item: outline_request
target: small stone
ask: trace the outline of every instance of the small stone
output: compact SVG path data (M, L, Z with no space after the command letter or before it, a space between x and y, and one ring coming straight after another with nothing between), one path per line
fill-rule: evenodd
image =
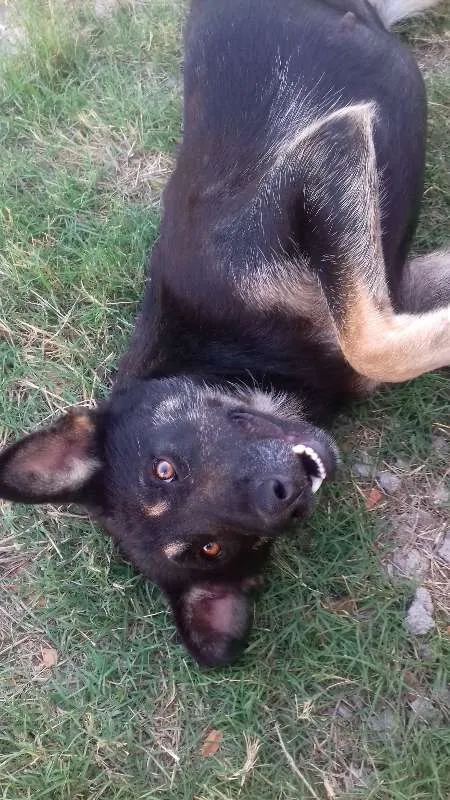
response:
M417 653L420 658L424 661L429 661L431 662L435 660L435 657L432 649L429 643L425 642L418 642L417 647Z
M450 533L447 533L443 540L443 541L438 550L439 557L445 561L450 564Z
M450 491L444 486L442 485L437 487L434 491L432 496L433 502L437 505L443 505L449 502L450 496Z
M347 702L356 710L360 711L364 709L365 707L365 703L363 699L360 695L356 694L355 695L351 695L347 697Z
M441 454L444 454L450 451L450 442L444 436L437 434L432 437L432 449Z
M401 548L395 552L393 559L393 566L396 573L409 578L417 578L423 576L427 571L429 564L428 560L421 552L414 548Z
M377 714L373 714L369 719L367 723L368 727L373 731L380 732L385 732L393 730L398 724L398 718L391 710L386 709Z
M441 714L430 699L425 697L420 696L410 703L411 710L416 717L424 721L430 722L434 722L441 717Z
M432 617L433 606L430 594L427 589L420 587L416 591L414 599L408 611L406 622L411 633L415 635L423 635L435 627L435 623Z
M370 465L360 462L358 462L353 465L351 469L352 473L359 477L365 478L370 477L372 473L372 469Z
M352 718L354 713L352 709L345 703L343 702L339 702L338 706L336 711L337 715L344 719L350 719Z
M95 0L94 5L94 10L96 15L100 18L104 18L110 16L113 12L116 6L118 5L117 0Z
M440 703L446 710L450 710L450 688L445 685L441 685L434 689L433 693L438 703Z
M402 483L402 479L399 477L386 470L378 473L376 477L382 489L388 493L392 493L396 491L401 487Z

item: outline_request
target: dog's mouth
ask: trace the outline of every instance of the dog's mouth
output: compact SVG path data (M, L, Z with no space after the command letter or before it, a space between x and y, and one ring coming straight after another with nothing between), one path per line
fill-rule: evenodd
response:
M327 472L323 460L316 451L310 446L302 444L297 444L292 447L292 452L300 457L308 479L310 483L312 492L314 494L319 490L323 482L327 477Z
M296 423L280 419L276 419L244 409L234 409L230 415L234 423L239 425L245 432L258 441L267 440L272 440L274 444L279 443L282 447L279 453L281 473L288 476L293 466L289 459L289 453L301 468L302 476L295 467L293 472L288 480L299 481L299 496L292 506L297 506L304 496L305 485L304 481L306 476L312 494L316 494L324 481L333 477L338 463L338 451L332 439L328 434L305 421L300 420ZM286 503L285 509L289 508Z

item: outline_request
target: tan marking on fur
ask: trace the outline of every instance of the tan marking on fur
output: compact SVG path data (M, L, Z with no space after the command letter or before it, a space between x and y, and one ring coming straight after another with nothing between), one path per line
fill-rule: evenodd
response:
M146 517L152 518L159 517L165 513L169 510L169 504L166 500L162 500L153 505L143 505L142 509Z
M43 494L48 492L55 495L63 490L75 490L81 487L101 466L100 462L94 458L81 458L74 456L61 466L55 465L51 452L47 454L44 449L39 452L29 456L26 447L23 453L19 452L11 462L5 481L9 486L18 486L22 492L29 489L36 494Z
M250 267L240 280L239 286L240 296L254 308L264 311L275 309L287 311L298 319L302 319L310 323L314 332L315 339L328 344L338 350L338 343L329 310L319 282L312 272L304 265L289 261L269 262L261 259L261 264L254 270Z
M65 473L60 479L61 489L65 488L76 489L82 485L100 468L101 464L97 459L91 458L84 459L78 458L73 458L69 465L69 467ZM54 474L48 476L49 482L56 477ZM55 487L58 480L54 480L53 486Z
M164 552L167 557L172 559L179 555L186 550L188 545L181 541L176 541L171 543L163 548Z
M450 365L450 307L440 309L423 314L394 314L391 308L380 309L361 284L356 283L352 288L346 313L345 324L339 335L342 350L347 360L356 371L369 378L384 382L400 382L414 378L425 372Z
M375 109L369 104L359 104L336 112L310 126L299 134L300 139L311 140L312 177L318 177L309 189L315 203L320 204L323 197L327 197L327 181L338 180L342 190L336 216L343 221L344 231L340 234L333 257L345 260L345 269L340 268L348 285L340 288L335 309L330 306L340 346L346 359L355 370L371 380L383 382L398 382L414 378L421 374L450 364L450 307L439 309L420 315L394 313L388 291L381 239L380 198L372 124ZM350 165L338 161L331 176L320 170L321 161L325 164L328 157L327 142L327 127L330 121L344 118L360 135L360 147ZM325 182L321 185L321 173Z
M206 589L199 587L193 587L186 595L185 617L188 622L193 621L196 610L194 606L210 601L211 605L210 609L212 616L210 623L211 628L218 635L224 634L238 638L243 635L246 627L246 607L242 605L241 598L237 596L231 597L221 596L221 588L219 584L217 595L214 588ZM197 636L195 629L191 634L194 641L202 642L202 635ZM199 610L203 617L203 625L208 619L205 613L205 607Z
M330 181L342 188L337 213L341 227L335 253L329 254L329 258L345 258L349 265L349 275L364 281L380 303L389 303L389 297L385 280L379 214L379 196L376 157L372 134L372 126L377 107L370 103L361 103L334 110L325 116L310 122L293 136L281 142L272 165L264 180L274 180L277 172L289 172L292 166L304 159L307 166L306 190L310 202L320 208L328 198ZM311 323L313 336L334 349L340 348L331 312L319 281L311 271L307 262L282 260L270 262L260 256L260 263L255 265L258 257L255 253L240 281L240 294L245 300L263 310L270 308L284 309ZM337 161L330 177L329 140L333 124L342 121L359 133L362 142L360 156L350 167L341 160ZM330 224L331 239L333 234L331 219Z
M312 139L331 123L344 119L353 118L358 126L366 119L370 124L376 107L371 103L360 103L349 106L345 106L332 111L327 115L313 121L297 132L297 134L282 142L280 146L274 163L272 169L274 170L285 165L286 160L294 153L297 161L298 157L298 151L301 145L305 143L309 144Z
M68 420L70 424L71 429L77 433L82 434L93 433L95 429L95 424L93 420L89 414L85 413L75 413L70 415Z

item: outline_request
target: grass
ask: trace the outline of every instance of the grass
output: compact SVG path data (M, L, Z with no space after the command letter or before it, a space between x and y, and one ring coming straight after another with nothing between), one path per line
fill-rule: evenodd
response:
M320 508L295 541L281 542L258 608L250 649L240 664L226 670L200 671L174 640L173 627L159 593L118 557L108 540L77 510L0 506L0 701L0 796L6 800L157 800L221 800L239 797L260 800L340 799L389 800L446 800L450 791L448 681L450 642L442 594L436 603L437 627L423 640L411 638L404 626L405 609L415 588L411 580L392 581L380 564L394 545L386 531L399 514L430 514L440 536L449 519L448 509L433 500L433 490L448 475L448 454L435 444L448 434L449 374L437 373L385 392L354 410L336 429L346 463L340 484L327 490ZM10 10L26 34L26 45L2 59L0 215L0 369L0 438L18 435L70 405L104 395L131 328L134 311L142 290L144 255L158 232L158 198L180 130L179 64L182 9L178 0L123 3L110 18L96 19L88 2L29 1ZM445 242L449 199L447 106L450 100L450 77L427 56L448 44L449 2L441 10L405 27L403 33L425 58L431 117L426 199L416 246L424 251ZM355 479L350 465L363 457L402 473L402 497L388 496L373 512L366 511L363 494L373 479ZM223 733L220 749L211 758L201 758L200 745L210 728ZM412 703L426 697L428 712L414 713ZM57 663L46 667L47 652L57 653Z

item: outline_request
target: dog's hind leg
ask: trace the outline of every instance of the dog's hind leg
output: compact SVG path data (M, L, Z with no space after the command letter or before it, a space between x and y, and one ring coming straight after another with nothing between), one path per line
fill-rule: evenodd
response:
M396 304L399 311L409 313L425 313L450 305L450 248L417 257L411 260L405 267L400 286L396 294Z
M450 305L436 308L434 302L426 301L426 290L416 291L416 305L396 313L388 290L381 235L379 191L376 158L372 132L373 110L369 104L344 108L320 121L305 132L298 156L304 165L304 205L310 221L307 246L311 256L311 266L316 269L330 312L341 349L347 361L361 375L380 382L400 382L450 364ZM419 273L419 266L413 262L408 270L410 293ZM432 293L435 300L438 293L437 285Z

